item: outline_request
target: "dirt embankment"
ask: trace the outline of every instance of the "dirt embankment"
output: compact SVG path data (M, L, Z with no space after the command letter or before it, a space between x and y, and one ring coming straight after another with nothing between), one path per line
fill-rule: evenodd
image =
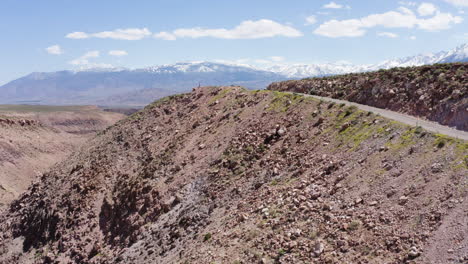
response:
M468 63L459 63L455 64L440 64L428 66L405 68L398 68L367 73L351 74L329 77L280 82L271 84L267 89L272 90L305 93L349 101L381 108L387 109L420 117L462 130L468 131Z
M19 196L39 175L47 170L54 164L62 160L86 141L100 131L124 117L123 115L103 112L94 107L60 107L38 106L0 106L0 211L6 207L11 201Z
M466 142L428 133L422 129L405 126L353 108L286 93L266 91L251 92L235 87L221 88L205 87L188 94L170 97L156 102L100 134L67 159L45 174L0 217L0 262L9 263L319 263L464 263L468 260L467 181L468 146Z

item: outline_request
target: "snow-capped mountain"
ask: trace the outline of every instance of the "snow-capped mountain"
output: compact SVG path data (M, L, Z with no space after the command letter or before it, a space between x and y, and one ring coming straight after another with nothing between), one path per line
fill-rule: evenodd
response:
M276 65L268 68L268 70L285 76L289 78L300 78L320 76L371 71L382 69L388 69L396 67L408 67L426 65L438 63L463 62L468 62L468 43L449 51L444 51L436 53L422 54L414 56L389 60L374 64L368 65L355 65L347 63L310 64L280 65Z
M51 104L102 104L106 105L119 104L137 104L144 105L164 95L184 92L199 85L240 85L253 89L262 89L272 82L289 79L333 75L339 74L371 71L396 67L417 66L428 64L455 62L468 62L468 44L464 44L450 51L431 54L423 54L406 58L389 60L371 65L356 65L344 62L320 64L296 64L292 65L280 64L264 68L260 68L246 65L210 62L185 62L168 65L155 66L140 69L110 68L85 69L70 71L62 71L46 73L33 73L6 84L0 87L0 103L28 103Z
M446 53L442 59L441 57L440 63L459 62L468 62L468 43L463 45L462 45Z
M330 63L326 64L308 64L276 65L268 68L267 70L283 75L289 78L300 78L320 76L335 75L339 74L355 72L364 71L367 66L360 66L347 63Z
M456 48L452 50L445 52L444 51L436 53L422 54L415 56L399 59L390 60L374 65L372 68L376 70L379 69L387 69L395 67L403 67L418 66L439 63L462 62L468 61L468 43Z
M159 74L163 74L186 73L196 73L219 72L228 72L232 73L250 71L255 71L257 72L262 70L246 65L235 64L219 63L203 61L194 61L190 62L182 62L174 64L155 66L139 69L133 71L148 72Z
M179 63L172 65L165 65L132 70L123 68L113 68L85 69L77 71L64 71L45 73L33 73L6 84L0 87L0 103L28 103L51 104L99 104L103 105L124 104L125 98L132 98L130 103L143 105L153 101L158 98L145 95L152 94L165 95L178 93L187 91L199 85L207 86L212 85L240 85L253 89L262 89L273 81L284 80L284 76L271 72L243 66L208 62L192 62L190 63ZM151 89L159 92L150 92Z

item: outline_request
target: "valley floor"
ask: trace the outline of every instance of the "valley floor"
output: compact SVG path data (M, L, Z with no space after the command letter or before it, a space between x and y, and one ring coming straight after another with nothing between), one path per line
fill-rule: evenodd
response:
M71 152L75 150L98 132L113 124L124 117L124 115L105 112L91 106L42 106L20 105L0 105L0 211L27 189L34 180L56 163L66 158Z

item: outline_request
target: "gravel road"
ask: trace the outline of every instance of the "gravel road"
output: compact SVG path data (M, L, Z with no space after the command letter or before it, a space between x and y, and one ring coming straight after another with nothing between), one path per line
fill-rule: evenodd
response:
M426 130L434 133L438 133L446 135L455 138L466 140L468 140L468 132L463 131L459 130L446 126L441 125L437 123L421 119L411 116L384 109L369 106L351 102L342 100L325 97L303 94L306 96L312 97L326 101L334 102L339 104L343 103L349 106L355 106L364 111L369 111L382 116L411 126L420 126Z

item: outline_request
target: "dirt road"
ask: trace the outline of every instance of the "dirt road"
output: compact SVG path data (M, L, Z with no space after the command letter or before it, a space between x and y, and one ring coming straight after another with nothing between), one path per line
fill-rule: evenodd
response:
M443 134L452 137L465 140L468 140L468 132L463 131L454 129L450 127L444 126L437 123L421 119L411 116L384 109L369 106L351 102L342 100L325 97L303 94L306 96L314 97L315 98L326 101L334 102L339 104L343 103L349 106L355 106L364 111L369 111L382 116L411 126L419 126L430 132Z

